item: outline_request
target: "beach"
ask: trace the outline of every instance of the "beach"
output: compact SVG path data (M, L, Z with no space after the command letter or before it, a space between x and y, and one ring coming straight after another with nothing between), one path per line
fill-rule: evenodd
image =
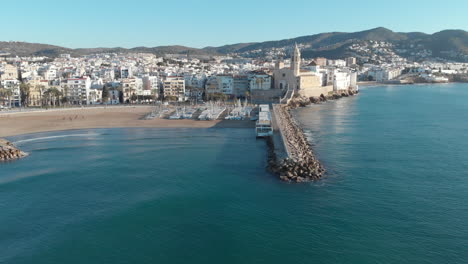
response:
M0 113L0 137L5 137L24 134L43 132L79 129L102 128L127 127L182 128L208 128L212 127L231 128L253 128L256 124L251 121L223 120L204 121L184 119L178 120L172 120L156 118L149 120L143 120L143 117L150 112L154 108L150 106L123 106L121 107L108 107L60 109L53 109L37 111L8 113L8 112Z

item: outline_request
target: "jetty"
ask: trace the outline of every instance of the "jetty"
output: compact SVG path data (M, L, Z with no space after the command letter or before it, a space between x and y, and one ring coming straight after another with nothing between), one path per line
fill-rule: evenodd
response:
M10 161L28 156L26 155L28 154L20 150L10 142L4 139L0 139L0 162Z
M350 90L332 93L325 96L323 94L318 97L305 97L298 94L291 93L280 100L280 104L273 104L272 119L274 134L267 139L268 151L268 168L282 180L290 182L306 182L320 179L325 173L325 169L315 155L311 146L300 125L290 112L294 108L306 106L310 104L316 104L349 96L353 96L359 92L359 90Z
M274 174L278 175L281 180L291 182L306 182L320 179L325 172L325 170L314 154L310 145L303 131L296 121L289 112L290 106L283 104L273 104L274 128L278 135L269 138L267 143L269 148L269 155L268 167Z

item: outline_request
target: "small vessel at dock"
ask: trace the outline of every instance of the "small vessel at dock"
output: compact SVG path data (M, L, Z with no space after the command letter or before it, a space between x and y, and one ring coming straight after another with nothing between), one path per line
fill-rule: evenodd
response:
M269 107L269 105L264 104L259 106L259 112L258 119L256 123L256 136L259 137L268 137L273 135L272 121L271 114Z

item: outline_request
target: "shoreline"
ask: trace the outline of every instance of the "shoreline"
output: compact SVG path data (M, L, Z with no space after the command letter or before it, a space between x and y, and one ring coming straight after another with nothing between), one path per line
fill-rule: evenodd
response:
M358 82L357 84L359 87L386 86L398 86L417 85L433 85L452 84L457 84L468 83L466 82L440 82L414 83L387 83L367 82L361 82L363 83Z
M203 121L187 119L176 120L160 119L143 120L142 117L151 112L152 107L148 106L131 107L125 106L124 107L69 109L57 109L41 111L33 111L13 113L4 113L0 114L0 138L45 132L64 131L86 129L113 128L219 128L255 128L255 123L249 120L221 120Z

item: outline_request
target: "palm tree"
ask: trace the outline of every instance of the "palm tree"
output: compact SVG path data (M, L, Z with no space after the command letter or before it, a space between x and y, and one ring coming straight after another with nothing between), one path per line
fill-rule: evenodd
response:
M69 103L69 99L68 95L69 89L68 85L66 85L63 87L63 91L62 96L63 96L62 100L65 104L65 102Z
M12 104L12 99L11 101L12 97L13 93L11 89L4 88L0 88L0 97L6 97L9 102L9 108L11 108Z
M21 83L20 86L20 95L21 103L23 106L27 106L29 105L30 89L30 85L25 83Z
M55 107L57 104L57 102L60 102L60 98L62 95L62 93L57 87L53 87L49 89L49 90L52 95L53 106Z
M153 102L155 105L157 98L158 100L159 91L158 89L153 89L151 94L152 96Z

